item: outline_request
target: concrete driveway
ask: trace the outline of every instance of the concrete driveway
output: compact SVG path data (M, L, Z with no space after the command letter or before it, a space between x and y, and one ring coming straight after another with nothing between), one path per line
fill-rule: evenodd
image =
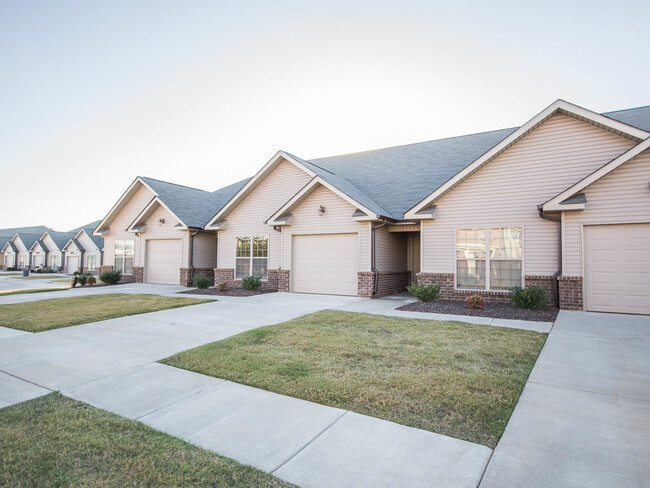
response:
M354 297L345 297L276 293L247 298L222 297L211 303L37 333L0 334L0 407L23 401L54 391L136 420L243 463L252 465L301 486L336 487L428 487L473 488L477 486L492 451L484 446L362 415L162 365L154 362L177 352L261 326L277 323L326 308L338 308L365 300ZM150 285L125 285L95 289L101 293L172 293L181 288ZM32 295L0 298L0 304L93 293L85 289Z
M500 442L494 452L481 484L481 488L528 487L532 488L581 487L650 487L650 316L587 313L562 311L559 316L534 368Z
M70 276L62 274L30 274L30 276L36 276L40 279L22 279L18 276L14 276L14 274L19 272L0 272L0 292L6 292L18 290L29 289L60 288L66 286L66 284L61 282L54 282L58 280L68 279L68 286L72 279Z

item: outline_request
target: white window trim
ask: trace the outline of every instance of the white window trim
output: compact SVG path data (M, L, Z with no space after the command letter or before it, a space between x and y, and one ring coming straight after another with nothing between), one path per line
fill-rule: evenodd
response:
M86 267L88 270L93 271L96 269L96 255L92 254L88 254L86 258ZM93 261L93 266L94 267L90 268L90 264L91 258Z
M236 252L237 239L242 239L246 236L250 241L250 255L247 259L249 259L249 269L252 274L253 266L253 239L262 237L267 239L267 254L266 258L267 262L267 277L259 280L263 282L268 282L269 269L268 262L269 264L270 246L270 236L267 234L263 234L261 235L235 236L235 259L234 278L236 281L240 281L244 278L237 278L236 274L237 272L236 264L238 259L246 259L245 257L237 257ZM259 257L255 259L263 259Z
M502 224L496 225L471 225L455 227L454 230L454 288L456 291L485 292L508 294L508 289L490 289L490 260L489 256L490 242L490 229L503 228L520 228L522 233L522 245L521 270L521 282L519 286L524 286L525 282L525 228L523 225L511 224L506 225ZM458 260L464 260L466 259L457 257L457 246L458 230L468 230L472 229L484 229L486 232L486 288L462 288L458 287L458 269L457 264ZM513 260L511 259L494 259L497 260Z
M115 260L117 255L116 248L117 242L133 242L134 245L132 257L133 257L133 263L132 268L136 267L135 266L135 239L119 239L114 242L114 252L113 269L121 272L125 276L133 276L134 273L129 274L125 273L125 258L127 255L127 253L119 255L123 257L122 265L122 269L116 269L115 264Z

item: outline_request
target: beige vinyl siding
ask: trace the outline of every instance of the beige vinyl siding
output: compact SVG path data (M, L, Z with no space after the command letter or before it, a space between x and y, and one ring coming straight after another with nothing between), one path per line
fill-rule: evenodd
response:
M588 200L584 211L564 212L564 259L563 274L567 276L583 276L583 226L591 224L640 223L650 223L650 149L635 157L588 187L584 191Z
M21 239L17 237L17 238L13 240L14 245L17 247L18 251L16 254L16 266L19 266L21 261L21 257L25 258L24 259L25 267L26 269L30 264L30 254L28 250L23 243Z
M141 242L136 241L136 253L135 266L143 266L146 261L145 257L146 247L145 241L155 239L181 239L181 257L180 259L181 267L188 267L189 259L188 253L189 247L189 232L176 227L180 222L167 209L162 206L158 206L145 222L145 232L140 235ZM163 219L164 223L159 222Z
M635 143L628 139L564 115L556 115L536 129L437 201L436 220L422 222L422 272L455 273L455 229L460 228L521 226L524 233L524 275L550 275L558 271L558 223L540 219L537 207L622 153Z
M359 258L358 271L371 271L370 256L370 223L353 221L352 215L357 208L323 186L319 186L295 208L292 214L292 221L290 226L284 226L282 233L283 242L282 243L283 255L281 264L283 269L291 269L291 255L292 235L358 233ZM318 210L322 204L326 210L323 216L319 215Z
M200 232L194 236L193 251L193 266L197 268L216 268L217 237L215 233L207 232Z
M125 231L138 215L150 202L154 196L153 192L146 187L141 185L134 195L125 206L115 217L109 225L110 229L110 236L105 236L104 245L105 249L104 264L114 266L114 256L115 242L118 240L126 240L130 239L135 240L135 247L134 266L143 266L142 254L140 238L139 240L133 232Z
M264 179L225 217L227 228L218 232L218 268L235 268L235 260L236 238L247 236L269 236L269 269L279 269L281 260L281 234L265 223L269 218L275 212L309 182L311 177L301 169L289 162L283 161Z
M88 257L94 254L95 258L95 266L97 270L99 270L101 253L97 248L95 244L88 235L84 232L82 232L77 239L77 240L83 247L85 251L83 258L83 264L84 270L88 265Z
M57 267L62 267L62 253L57 247L51 237L47 234L42 240L45 246L48 248L47 265L51 267L52 260L53 255L57 257Z
M377 270L381 272L398 272L407 270L407 233L399 233L389 232L388 228L384 226L375 231L375 262Z

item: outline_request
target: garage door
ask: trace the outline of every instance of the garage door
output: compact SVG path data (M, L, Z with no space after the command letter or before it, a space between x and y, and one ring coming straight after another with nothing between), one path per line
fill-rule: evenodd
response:
M627 225L584 226L585 270L585 305L587 310L592 311L650 314L650 224L625 224Z
M145 280L147 283L168 284L173 284L178 285L180 281L181 253L181 239L167 239L165 240L146 240L146 249Z
M76 271L78 271L79 265L79 257L77 256L70 256L66 258L66 269L68 274L72 274Z
M13 267L14 265L14 256L12 255L5 255L5 267Z
M358 234L333 234L331 235L306 235L293 237L292 255L292 292L315 293L357 296L358 292Z
M40 255L34 255L33 260L33 266L36 267L42 267L44 264L44 256Z

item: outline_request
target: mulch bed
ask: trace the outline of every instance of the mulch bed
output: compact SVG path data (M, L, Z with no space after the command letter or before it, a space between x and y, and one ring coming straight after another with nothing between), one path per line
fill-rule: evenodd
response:
M464 301L448 300L437 300L432 302L416 302L399 307L396 310L434 313L458 315L478 316L505 319L547 322L554 322L559 311L558 309L549 307L541 310L531 310L521 309L507 303L486 303L483 309L469 309Z
M226 296L245 297L258 295L270 293L274 293L276 291L270 290L256 290L252 291L241 288L236 288L228 289L224 291L219 291L215 288L207 288L205 289L198 289L180 292L178 292L182 294L205 295Z

